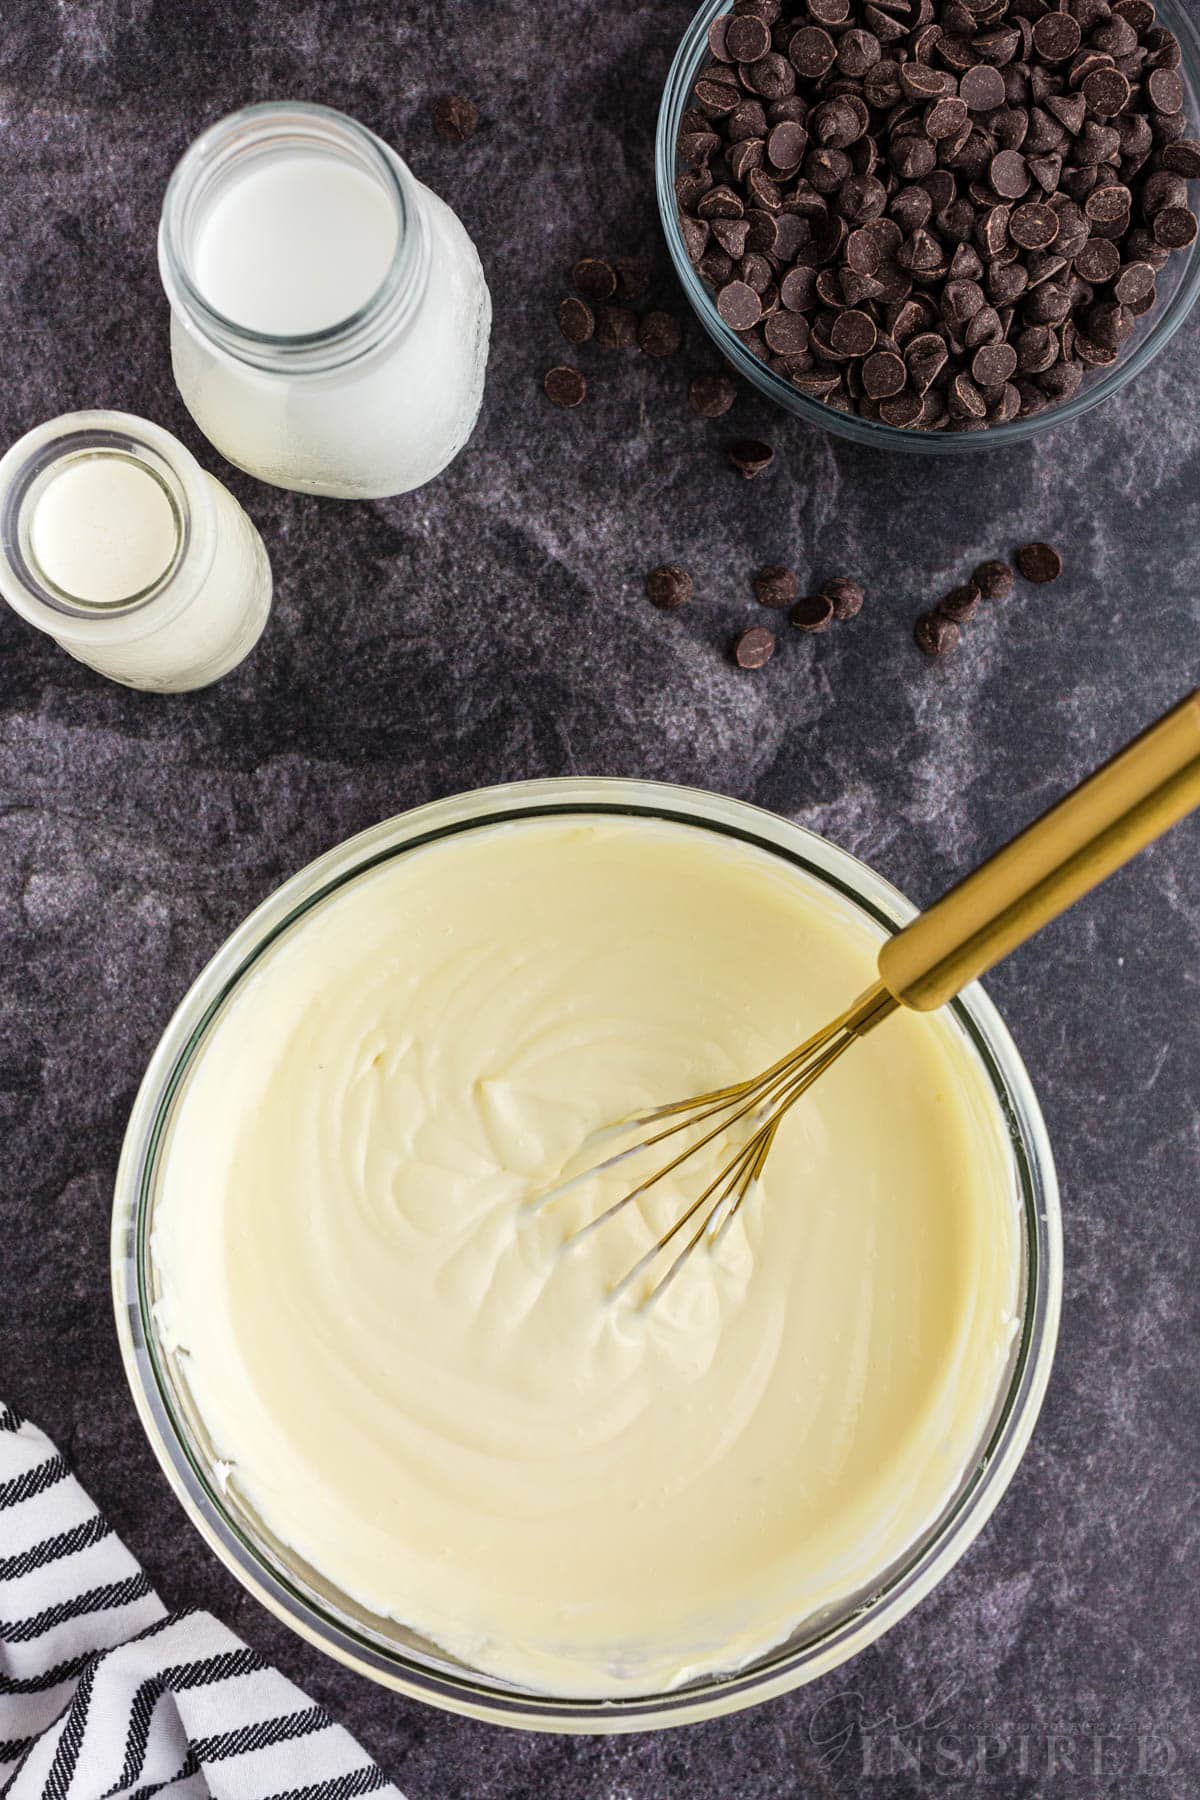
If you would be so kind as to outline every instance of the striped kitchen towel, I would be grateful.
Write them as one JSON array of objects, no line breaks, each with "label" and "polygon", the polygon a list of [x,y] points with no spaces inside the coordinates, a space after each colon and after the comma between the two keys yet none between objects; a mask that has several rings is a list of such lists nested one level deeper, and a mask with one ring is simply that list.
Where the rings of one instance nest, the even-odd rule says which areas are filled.
[{"label": "striped kitchen towel", "polygon": [[133,1558],[94,1507],[46,1436],[0,1403],[0,1800],[246,1800],[348,1800],[367,1794],[402,1800],[398,1792],[345,1730],[207,1612],[168,1613]]}]

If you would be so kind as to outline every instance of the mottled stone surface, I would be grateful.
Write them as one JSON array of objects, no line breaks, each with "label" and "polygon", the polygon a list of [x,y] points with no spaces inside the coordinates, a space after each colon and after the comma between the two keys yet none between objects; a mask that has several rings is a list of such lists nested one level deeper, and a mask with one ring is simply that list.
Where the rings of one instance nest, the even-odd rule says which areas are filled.
[{"label": "mottled stone surface", "polygon": [[[564,352],[553,314],[574,257],[595,250],[658,252],[650,157],[657,94],[690,7],[222,0],[7,0],[0,31],[0,442],[65,408],[108,404],[148,414],[178,432],[234,489],[263,529],[279,595],[262,647],[214,691],[168,701],[107,685],[0,608],[0,1268],[3,1389],[72,1452],[81,1475],[172,1601],[211,1606],[356,1730],[413,1800],[800,1800],[801,1795],[1185,1796],[1200,1789],[1194,1604],[1200,826],[1181,829],[990,980],[1042,1097],[1063,1177],[1067,1270],[1061,1350],[1031,1453],[983,1537],[932,1598],[854,1665],[762,1710],[665,1736],[573,1741],[489,1730],[395,1698],[323,1660],[241,1594],[185,1522],[142,1437],[119,1367],[108,1297],[108,1202],[124,1121],[145,1062],[178,997],[231,927],[284,876],[345,835],[407,805],[474,784],[565,772],[643,774],[744,795],[826,832],[924,901],[1196,680],[1200,495],[1200,317],[1184,330],[1132,393],[1024,450],[932,462],[856,452],[743,396],[727,422],[700,422],[682,400],[688,375],[713,365],[694,326],[674,360],[582,352],[592,393],[574,414],[548,408],[539,378]],[[273,96],[312,97],[348,109],[397,144],[477,235],[498,317],[485,413],[469,449],[437,485],[397,502],[352,506],[280,493],[226,471],[193,431],[172,386],[153,242],[159,200],[173,160],[201,125],[238,103]],[[729,635],[755,617],[749,576],[773,560],[861,576],[871,593],[861,618],[813,641],[794,632],[765,671],[740,673],[724,654]],[[1037,536],[1062,547],[1064,578],[987,609],[952,663],[928,665],[910,642],[914,614],[977,561]],[[457,88],[479,100],[483,128],[459,150],[433,140],[430,100]],[[670,558],[694,571],[698,597],[669,618],[646,605],[643,571]],[[744,485],[719,455],[731,428],[770,436],[780,452],[769,475]],[[663,301],[682,310],[658,255]]]}]

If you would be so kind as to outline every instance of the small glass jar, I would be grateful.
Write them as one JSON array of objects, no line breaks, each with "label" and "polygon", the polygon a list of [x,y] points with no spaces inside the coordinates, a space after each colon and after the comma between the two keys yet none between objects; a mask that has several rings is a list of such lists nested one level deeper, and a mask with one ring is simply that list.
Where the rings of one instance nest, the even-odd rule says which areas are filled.
[{"label": "small glass jar", "polygon": [[[197,424],[222,455],[255,477],[282,487],[343,498],[381,497],[410,491],[438,475],[462,448],[474,427],[482,398],[491,319],[490,297],[475,246],[453,211],[416,179],[391,149],[353,119],[327,108],[301,102],[253,105],[218,122],[192,144],[173,173],[164,201],[159,238],[160,272],[171,306],[172,361],[179,392]],[[285,181],[303,158],[307,175],[316,169],[366,176],[386,200],[378,215],[395,247],[376,291],[345,319],[294,336],[249,328],[215,309],[198,282],[201,240],[217,205],[226,205],[247,176]],[[249,228],[242,238],[248,265],[257,253]]]},{"label": "small glass jar", "polygon": [[174,693],[209,685],[241,662],[259,640],[273,597],[270,564],[258,532],[233,496],[168,432],[148,421],[118,411],[86,411],[61,416],[28,432],[0,460],[0,592],[14,609],[78,660],[125,686]]}]

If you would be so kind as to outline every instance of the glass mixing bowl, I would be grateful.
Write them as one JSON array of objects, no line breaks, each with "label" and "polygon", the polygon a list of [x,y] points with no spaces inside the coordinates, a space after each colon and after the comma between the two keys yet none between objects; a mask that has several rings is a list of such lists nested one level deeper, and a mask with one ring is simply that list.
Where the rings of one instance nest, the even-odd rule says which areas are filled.
[{"label": "glass mixing bowl", "polygon": [[112,1272],[118,1336],[134,1400],[153,1449],[192,1523],[246,1588],[308,1641],[364,1675],[418,1699],[491,1723],[561,1732],[615,1732],[664,1728],[739,1709],[794,1688],[844,1662],[897,1621],[945,1575],[979,1533],[1014,1474],[1029,1439],[1050,1373],[1063,1277],[1057,1185],[1047,1134],[1027,1074],[997,1012],[977,984],[953,1004],[953,1017],[995,1096],[1011,1142],[1013,1185],[1023,1218],[1021,1324],[985,1440],[942,1514],[869,1594],[856,1595],[834,1613],[800,1625],[789,1641],[748,1666],[668,1692],[614,1700],[559,1699],[513,1687],[457,1661],[397,1623],[370,1613],[335,1588],[267,1530],[227,1483],[179,1369],[159,1337],[155,1317],[156,1277],[150,1252],[161,1152],[177,1095],[215,1017],[269,945],[325,899],[364,872],[434,840],[521,818],[610,814],[673,821],[752,844],[815,879],[886,931],[896,931],[916,910],[898,892],[856,859],[807,830],[744,803],[693,790],[637,781],[577,779],[534,780],[443,799],[385,822],[335,848],[286,882],[226,942],[184,997],[150,1063],[131,1114],[117,1176],[112,1233]]},{"label": "glass mixing bowl", "polygon": [[[1138,376],[1180,329],[1200,293],[1200,236],[1184,251],[1173,254],[1158,279],[1158,300],[1112,366],[1084,384],[1074,399],[1027,419],[974,431],[927,432],[900,428],[844,413],[806,396],[749,352],[718,314],[711,289],[691,265],[679,227],[674,182],[679,166],[676,154],[679,125],[699,69],[708,58],[707,35],[713,20],[731,9],[731,0],[705,0],[685,33],[671,67],[659,110],[655,155],[658,204],[670,256],[689,303],[706,332],[735,370],[763,395],[800,418],[859,444],[884,450],[944,456],[1025,443],[1039,433],[1071,422],[1117,393]],[[1194,135],[1200,135],[1200,28],[1179,0],[1157,0],[1158,20],[1178,36],[1183,59],[1180,71],[1186,90],[1185,107]]]}]

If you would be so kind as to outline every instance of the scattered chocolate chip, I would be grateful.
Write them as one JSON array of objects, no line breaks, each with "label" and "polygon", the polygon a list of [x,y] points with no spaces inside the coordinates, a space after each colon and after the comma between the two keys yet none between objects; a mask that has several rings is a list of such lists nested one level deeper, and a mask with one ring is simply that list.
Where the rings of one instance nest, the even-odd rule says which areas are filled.
[{"label": "scattered chocolate chip", "polygon": [[1024,578],[1033,583],[1041,584],[1056,580],[1062,571],[1062,559],[1058,552],[1049,544],[1034,542],[1021,547],[1016,554],[1017,567]]},{"label": "scattered chocolate chip", "polygon": [[789,614],[790,622],[800,630],[810,633],[820,632],[829,628],[835,616],[834,601],[830,595],[821,593],[804,597],[797,601]]},{"label": "scattered chocolate chip", "polygon": [[1006,562],[1000,559],[990,559],[981,563],[974,571],[972,581],[983,599],[998,599],[1010,596],[1014,588],[1014,579],[1012,570]]},{"label": "scattered chocolate chip", "polygon": [[610,298],[615,294],[617,286],[617,276],[611,264],[601,259],[585,258],[577,262],[573,271],[573,281],[577,292],[592,302],[601,302]]},{"label": "scattered chocolate chip", "polygon": [[693,596],[694,584],[691,575],[679,565],[663,565],[650,572],[646,578],[646,594],[655,606],[663,610],[674,610],[682,606]]},{"label": "scattered chocolate chip", "polygon": [[573,408],[582,402],[586,394],[586,379],[580,371],[570,366],[562,365],[551,368],[545,375],[543,385],[547,396],[555,406],[565,409]]},{"label": "scattered chocolate chip", "polygon": [[466,141],[477,129],[479,121],[478,109],[472,101],[464,96],[451,95],[441,97],[436,101],[433,111],[433,121],[435,132],[443,141],[458,145]]},{"label": "scattered chocolate chip", "polygon": [[774,458],[774,448],[760,440],[741,438],[730,441],[725,450],[731,466],[747,480],[752,479],[769,467]]},{"label": "scattered chocolate chip", "polygon": [[722,416],[730,410],[736,400],[736,386],[732,379],[723,375],[712,374],[695,377],[689,385],[688,393],[689,404],[700,417],[715,418]]},{"label": "scattered chocolate chip", "polygon": [[755,626],[745,630],[735,639],[732,649],[735,662],[743,669],[757,669],[763,667],[775,652],[776,642],[774,634],[764,627]]},{"label": "scattered chocolate chip", "polygon": [[633,257],[613,257],[610,262],[617,280],[617,297],[626,302],[642,297],[649,285],[650,273],[647,265],[642,259]]},{"label": "scattered chocolate chip", "polygon": [[783,565],[767,565],[755,575],[753,584],[756,597],[761,605],[774,608],[785,608],[794,601],[798,592],[798,580],[795,572]]},{"label": "scattered chocolate chip", "polygon": [[865,599],[865,591],[859,583],[848,577],[833,577],[823,583],[821,593],[831,601],[835,620],[843,621],[855,617],[862,609]]},{"label": "scattered chocolate chip", "polygon": [[644,353],[657,357],[664,357],[677,353],[682,341],[682,330],[678,320],[662,311],[651,311],[642,318],[638,331],[638,342]]},{"label": "scattered chocolate chip", "polygon": [[936,611],[944,618],[952,620],[959,624],[970,621],[978,611],[981,596],[980,591],[973,580],[950,591],[938,604]]},{"label": "scattered chocolate chip", "polygon": [[956,648],[960,640],[959,626],[951,619],[935,611],[930,611],[919,616],[914,625],[914,638],[919,648],[930,657],[944,656]]},{"label": "scattered chocolate chip", "polygon": [[638,342],[639,322],[637,316],[630,308],[619,305],[605,305],[598,310],[594,342],[601,348],[608,350],[619,350],[632,347]]},{"label": "scattered chocolate chip", "polygon": [[595,332],[595,318],[591,308],[581,298],[570,296],[561,301],[558,308],[558,323],[563,336],[570,344],[579,345],[589,340]]}]

